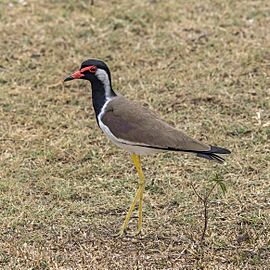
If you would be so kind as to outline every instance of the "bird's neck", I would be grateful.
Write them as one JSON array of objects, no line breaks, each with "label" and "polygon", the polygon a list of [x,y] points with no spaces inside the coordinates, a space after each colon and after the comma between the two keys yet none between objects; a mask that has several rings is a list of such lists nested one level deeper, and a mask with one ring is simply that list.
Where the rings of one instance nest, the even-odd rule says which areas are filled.
[{"label": "bird's neck", "polygon": [[96,78],[95,79],[91,81],[92,89],[92,98],[93,106],[95,111],[96,117],[99,115],[105,103],[111,99],[116,96],[116,94],[113,90],[111,86],[111,82],[105,83]]}]

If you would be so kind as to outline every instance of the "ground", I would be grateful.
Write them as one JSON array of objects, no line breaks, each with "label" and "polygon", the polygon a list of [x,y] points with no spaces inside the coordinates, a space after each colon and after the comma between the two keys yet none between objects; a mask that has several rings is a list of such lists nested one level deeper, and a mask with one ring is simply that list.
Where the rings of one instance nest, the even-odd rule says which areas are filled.
[{"label": "ground", "polygon": [[[131,0],[117,1],[67,1],[1,0],[0,5],[0,203],[0,269],[266,269],[270,269],[270,165],[270,112],[269,68],[270,56],[270,6],[268,1],[224,1]],[[63,86],[63,78],[79,68],[81,62],[88,58],[104,59],[111,68],[114,88],[122,94],[156,111],[164,120],[199,140],[231,149],[232,153],[223,166],[188,154],[167,153],[142,158],[147,183],[144,204],[143,235],[138,237],[132,236],[137,219],[133,218],[127,236],[121,238],[113,236],[118,232],[136,190],[138,178],[128,154],[109,143],[97,126],[91,103],[90,85],[86,82],[71,82]],[[214,179],[222,180],[228,189],[224,195],[218,186],[209,198],[209,223],[204,243],[200,241],[204,222],[202,205],[192,187],[201,195],[212,186]]]}]

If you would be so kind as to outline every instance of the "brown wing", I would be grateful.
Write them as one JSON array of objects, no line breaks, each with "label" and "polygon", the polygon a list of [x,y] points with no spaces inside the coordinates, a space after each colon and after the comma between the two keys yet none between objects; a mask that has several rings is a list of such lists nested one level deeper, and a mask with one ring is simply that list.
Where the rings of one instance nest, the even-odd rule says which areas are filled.
[{"label": "brown wing", "polygon": [[107,105],[106,111],[101,120],[108,127],[115,137],[125,140],[131,143],[145,145],[156,148],[187,151],[209,151],[211,147],[191,138],[184,133],[172,127],[160,119],[148,109],[144,108],[137,104],[128,100],[121,96],[117,96]]}]

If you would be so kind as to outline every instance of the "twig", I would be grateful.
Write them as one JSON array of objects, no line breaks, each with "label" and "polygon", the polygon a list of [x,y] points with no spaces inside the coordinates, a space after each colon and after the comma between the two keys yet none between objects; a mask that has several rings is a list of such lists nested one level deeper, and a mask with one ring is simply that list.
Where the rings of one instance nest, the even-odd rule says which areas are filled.
[{"label": "twig", "polygon": [[209,198],[215,187],[216,187],[217,183],[215,183],[209,191],[208,194],[207,192],[203,198],[197,191],[192,182],[191,185],[196,195],[203,204],[204,208],[204,225],[202,234],[200,240],[200,241],[202,244],[205,238],[206,233],[208,226],[208,204]]},{"label": "twig", "polygon": [[199,193],[198,193],[193,184],[192,182],[191,185],[195,193],[200,200],[203,201],[203,199]]}]

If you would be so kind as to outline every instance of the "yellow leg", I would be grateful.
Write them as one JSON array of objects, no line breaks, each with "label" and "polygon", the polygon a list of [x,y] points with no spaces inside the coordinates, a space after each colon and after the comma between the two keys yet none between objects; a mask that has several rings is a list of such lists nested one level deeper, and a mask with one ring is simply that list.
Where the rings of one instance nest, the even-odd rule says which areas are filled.
[{"label": "yellow leg", "polygon": [[137,154],[132,154],[132,156],[131,156],[135,166],[140,178],[139,185],[139,187],[136,193],[132,203],[126,216],[123,224],[119,234],[120,236],[123,235],[123,234],[127,228],[129,221],[136,205],[137,201],[139,201],[139,207],[138,209],[139,213],[138,228],[137,233],[140,233],[142,228],[142,206],[143,202],[144,182],[144,177],[142,169],[140,160],[140,156],[136,155]]},{"label": "yellow leg", "polygon": [[139,198],[138,216],[138,223],[137,234],[141,233],[142,225],[142,216],[143,198],[144,188],[145,184],[145,180],[141,165],[140,158],[140,156],[133,154],[132,157],[134,163],[137,171],[139,175],[139,193],[140,191]]},{"label": "yellow leg", "polygon": [[137,202],[139,198],[140,193],[140,189],[138,189],[131,205],[130,206],[128,213],[126,215],[125,220],[122,226],[119,234],[120,236],[123,235],[123,234],[127,228],[128,224]]}]

